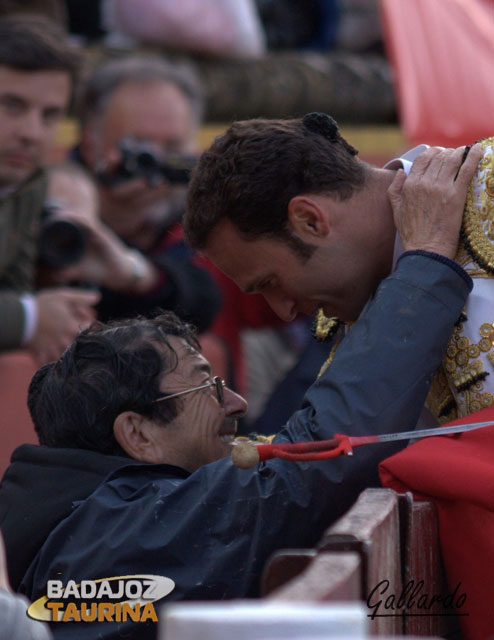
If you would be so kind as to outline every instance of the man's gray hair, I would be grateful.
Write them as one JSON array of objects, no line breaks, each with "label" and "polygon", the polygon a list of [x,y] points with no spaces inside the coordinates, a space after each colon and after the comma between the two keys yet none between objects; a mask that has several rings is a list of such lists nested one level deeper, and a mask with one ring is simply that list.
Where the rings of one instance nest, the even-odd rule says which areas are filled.
[{"label": "man's gray hair", "polygon": [[185,96],[191,105],[197,124],[201,122],[204,110],[204,102],[202,86],[198,77],[191,67],[181,63],[172,63],[156,56],[128,56],[107,61],[95,69],[85,84],[80,103],[80,117],[83,125],[101,116],[104,112],[114,92],[123,85],[128,83],[146,85],[158,83],[165,83],[175,85]]}]

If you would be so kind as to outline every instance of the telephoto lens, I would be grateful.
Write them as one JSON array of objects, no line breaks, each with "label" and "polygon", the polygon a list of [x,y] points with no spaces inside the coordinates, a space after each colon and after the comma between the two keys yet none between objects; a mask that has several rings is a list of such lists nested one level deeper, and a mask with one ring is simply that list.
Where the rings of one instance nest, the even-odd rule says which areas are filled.
[{"label": "telephoto lens", "polygon": [[76,263],[84,256],[87,246],[87,234],[85,229],[73,221],[59,217],[53,218],[54,211],[59,211],[60,207],[45,205],[41,217],[41,225],[38,240],[38,260],[43,265],[55,268],[62,268]]}]

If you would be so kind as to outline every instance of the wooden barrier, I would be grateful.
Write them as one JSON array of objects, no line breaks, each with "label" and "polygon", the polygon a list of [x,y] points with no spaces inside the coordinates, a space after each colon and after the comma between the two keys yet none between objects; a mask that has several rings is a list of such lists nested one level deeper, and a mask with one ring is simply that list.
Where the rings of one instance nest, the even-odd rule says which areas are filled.
[{"label": "wooden barrier", "polygon": [[[403,586],[409,588],[410,593],[415,590],[417,594],[407,611],[408,615],[404,619],[404,634],[417,636],[434,634],[446,637],[459,637],[458,619],[446,611],[443,606],[435,605],[430,609],[434,611],[434,616],[423,615],[425,609],[417,605],[420,594],[429,596],[447,594],[448,588],[443,566],[439,542],[436,510],[434,505],[429,502],[413,502],[407,514],[406,530],[402,546],[403,554]],[[423,579],[423,588],[419,583]]]},{"label": "wooden barrier", "polygon": [[366,603],[371,631],[373,635],[439,636],[453,633],[457,628],[457,619],[446,615],[439,603],[429,606],[431,596],[443,596],[448,593],[440,553],[435,506],[427,502],[413,502],[411,494],[400,495],[389,489],[368,489],[362,493],[353,507],[326,531],[316,549],[280,551],[272,557],[266,566],[262,582],[262,593],[270,599],[330,602],[359,600]]},{"label": "wooden barrier", "polygon": [[300,579],[293,579],[288,582],[280,589],[268,596],[272,599],[281,600],[303,601],[307,600],[322,602],[355,601],[361,599],[361,563],[359,555],[353,552],[322,552],[317,554],[304,571]]}]

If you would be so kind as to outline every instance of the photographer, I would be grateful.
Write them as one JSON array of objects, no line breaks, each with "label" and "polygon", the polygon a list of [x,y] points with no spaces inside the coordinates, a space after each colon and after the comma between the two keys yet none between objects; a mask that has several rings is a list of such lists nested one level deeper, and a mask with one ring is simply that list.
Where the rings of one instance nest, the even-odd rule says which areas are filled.
[{"label": "photographer", "polygon": [[77,75],[79,57],[66,45],[64,33],[42,17],[12,17],[0,19],[0,318],[0,351],[26,347],[39,363],[55,360],[80,329],[94,319],[93,305],[99,300],[99,293],[71,288],[49,289],[33,294],[34,266],[36,258],[36,226],[43,202],[46,185],[45,177],[41,168],[52,148],[57,125],[66,111]]},{"label": "photographer", "polygon": [[97,187],[92,178],[84,168],[74,163],[67,162],[48,166],[48,191],[39,236],[39,279],[41,284],[65,284],[71,282],[80,282],[87,286],[91,286],[138,295],[151,289],[159,278],[158,270],[138,252],[128,248],[110,229],[99,220],[99,208]]},{"label": "photographer", "polygon": [[86,85],[81,107],[82,135],[79,152],[81,161],[87,166],[97,183],[102,225],[95,220],[91,223],[89,249],[84,259],[61,272],[58,278],[89,281],[102,287],[102,299],[97,309],[101,320],[149,312],[158,307],[172,310],[204,332],[210,326],[221,304],[219,292],[211,276],[195,263],[195,256],[183,242],[181,228],[186,184],[196,148],[195,140],[202,112],[202,96],[195,77],[186,70],[152,57],[131,57],[107,62],[96,69]]}]

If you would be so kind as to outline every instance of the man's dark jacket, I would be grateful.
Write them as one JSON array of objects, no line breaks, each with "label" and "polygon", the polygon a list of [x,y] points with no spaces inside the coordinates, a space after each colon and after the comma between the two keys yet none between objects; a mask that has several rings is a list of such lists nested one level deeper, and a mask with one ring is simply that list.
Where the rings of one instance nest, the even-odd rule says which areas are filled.
[{"label": "man's dark jacket", "polygon": [[34,285],[34,272],[36,256],[36,230],[46,191],[46,176],[41,169],[6,195],[0,197],[0,351],[21,348],[25,324],[23,304],[21,302],[21,294],[32,293]]},{"label": "man's dark jacket", "polygon": [[[398,451],[400,444],[361,447],[352,458],[297,464],[275,459],[249,471],[235,468],[229,459],[221,459],[190,474],[169,465],[124,464],[124,459],[101,459],[101,476],[110,473],[103,482],[76,471],[76,456],[84,468],[84,455],[98,464],[92,453],[61,451],[57,465],[55,452],[48,450],[20,449],[0,488],[1,527],[5,529],[9,562],[16,562],[17,577],[26,569],[20,589],[33,600],[45,596],[48,579],[83,580],[134,574],[152,574],[170,577],[177,586],[163,602],[188,599],[203,600],[257,596],[261,571],[270,553],[284,547],[314,546],[327,526],[349,508],[363,487],[378,486],[377,465],[382,459]],[[382,282],[365,314],[348,333],[329,368],[307,391],[302,409],[295,414],[277,436],[277,442],[330,438],[335,432],[357,435],[410,429],[415,426],[431,380],[472,284],[462,269],[425,255],[404,255],[393,275]],[[104,623],[53,623],[55,638],[155,638],[154,624]],[[39,553],[29,566],[20,566],[29,562],[39,544]]]}]

